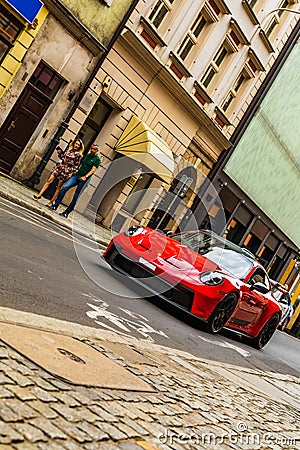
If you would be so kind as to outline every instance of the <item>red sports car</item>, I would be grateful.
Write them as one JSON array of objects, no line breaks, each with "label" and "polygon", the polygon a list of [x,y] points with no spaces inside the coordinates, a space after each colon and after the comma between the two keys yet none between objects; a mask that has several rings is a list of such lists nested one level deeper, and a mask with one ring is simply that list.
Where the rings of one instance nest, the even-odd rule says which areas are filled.
[{"label": "red sports car", "polygon": [[133,278],[154,294],[201,319],[211,333],[218,333],[224,326],[252,338],[254,348],[260,349],[265,346],[275,332],[281,317],[281,309],[271,292],[271,285],[267,273],[250,252],[209,231],[191,231],[170,235],[141,226],[132,226],[126,231],[113,238],[104,254],[105,260],[115,269]]}]

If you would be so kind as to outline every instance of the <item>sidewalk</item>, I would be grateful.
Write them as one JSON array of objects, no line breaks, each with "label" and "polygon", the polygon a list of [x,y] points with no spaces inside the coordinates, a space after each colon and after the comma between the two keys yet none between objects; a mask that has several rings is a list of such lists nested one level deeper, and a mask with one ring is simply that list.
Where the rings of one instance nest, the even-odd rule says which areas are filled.
[{"label": "sidewalk", "polygon": [[87,238],[91,238],[100,244],[107,246],[114,233],[112,231],[93,223],[81,214],[75,211],[67,219],[60,216],[57,211],[52,211],[46,207],[48,200],[43,198],[38,201],[33,198],[33,194],[37,192],[1,173],[0,174],[0,197],[5,198],[23,207],[43,216],[64,227]]},{"label": "sidewalk", "polygon": [[[135,450],[236,449],[300,449],[300,378],[238,367],[198,358],[188,353],[110,332],[0,307],[0,450]],[[0,195],[71,229],[72,221],[67,221],[33,200],[33,191],[5,177],[0,177]],[[76,213],[75,231],[89,237],[91,226],[87,219]],[[94,230],[98,241],[104,244],[110,239],[110,233],[97,225]]]}]

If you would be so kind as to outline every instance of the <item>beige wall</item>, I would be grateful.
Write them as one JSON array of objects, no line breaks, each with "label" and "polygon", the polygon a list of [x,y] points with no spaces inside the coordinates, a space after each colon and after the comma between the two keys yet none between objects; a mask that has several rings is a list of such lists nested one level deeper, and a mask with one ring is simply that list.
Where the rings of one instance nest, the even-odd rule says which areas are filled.
[{"label": "beige wall", "polygon": [[[108,122],[95,141],[100,144],[101,154],[104,160],[103,166],[115,157],[114,147],[132,115],[136,115],[162,137],[174,154],[178,156],[183,154],[190,143],[191,137],[196,133],[198,126],[188,113],[178,102],[174,101],[170,93],[162,88],[160,84],[127,50],[123,42],[118,42],[110,53],[108,58],[97,75],[97,80],[101,83],[109,77],[111,81],[108,86],[103,88],[101,95],[104,99],[116,107],[117,112]],[[112,209],[110,213],[111,218],[115,213],[114,208],[121,207],[124,196],[123,188],[116,200],[115,191],[110,203]],[[78,209],[83,212],[86,207],[89,197],[86,192],[79,200]],[[100,181],[106,170],[104,166],[102,170],[97,171],[92,184],[96,185],[96,180]],[[104,143],[102,135],[106,135],[106,139]],[[107,128],[111,134],[107,137]],[[160,186],[163,182],[158,182]],[[117,203],[113,204],[115,199]]]},{"label": "beige wall", "polygon": [[[165,44],[152,49],[140,36],[144,26],[140,20],[141,16],[147,17],[156,2],[143,0],[137,6],[127,25],[131,32],[125,29],[97,74],[97,78],[100,83],[109,80],[100,94],[107,101],[116,106],[119,112],[118,121],[108,122],[98,136],[99,142],[103,143],[102,135],[110,129],[111,133],[102,147],[102,154],[107,163],[115,157],[114,147],[120,135],[133,114],[137,116],[162,137],[179,161],[183,155],[187,156],[187,149],[193,139],[193,146],[198,147],[200,172],[196,184],[196,190],[207,171],[207,166],[203,167],[204,173],[201,173],[201,153],[211,167],[217,160],[222,150],[230,147],[229,139],[272,65],[296,22],[296,18],[291,15],[284,18],[269,43],[264,41],[259,33],[260,28],[254,22],[243,2],[234,2],[229,4],[229,11],[224,10],[218,21],[210,24],[206,31],[203,42],[194,58],[189,60],[187,68],[192,76],[178,80],[170,70],[170,51],[176,52],[192,21],[205,3],[188,0],[184,2],[175,2],[168,21],[157,31]],[[219,47],[230,30],[232,17],[242,31],[240,48],[231,54],[226,64],[226,70],[213,91],[207,90],[213,100],[204,107],[196,103],[194,95],[194,80],[199,81],[215,52]],[[228,119],[228,123],[221,129],[215,121],[216,112],[236,77],[250,56],[249,49],[254,50],[255,60],[259,69],[256,75],[249,79]],[[256,13],[262,25],[264,16],[274,7],[264,0]],[[114,214],[126,196],[128,191],[124,188],[117,198],[112,199],[112,208],[110,215]],[[96,174],[94,184],[101,183],[101,178],[108,168],[104,167]],[[88,195],[79,201],[79,210],[84,211],[88,204]]]}]

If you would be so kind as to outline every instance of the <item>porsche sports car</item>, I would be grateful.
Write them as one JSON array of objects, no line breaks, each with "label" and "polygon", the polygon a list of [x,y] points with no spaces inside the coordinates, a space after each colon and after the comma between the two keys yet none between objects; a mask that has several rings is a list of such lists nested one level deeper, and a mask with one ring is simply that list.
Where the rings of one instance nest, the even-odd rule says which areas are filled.
[{"label": "porsche sports car", "polygon": [[281,308],[271,293],[271,283],[265,270],[247,249],[243,249],[210,231],[202,230],[184,232],[171,235],[142,226],[132,226],[126,231],[114,237],[108,246],[103,256],[110,265],[120,272],[129,276],[155,295],[171,303],[202,320],[210,333],[218,333],[224,326],[252,338],[253,346],[258,349],[264,347],[273,335],[281,319]]}]

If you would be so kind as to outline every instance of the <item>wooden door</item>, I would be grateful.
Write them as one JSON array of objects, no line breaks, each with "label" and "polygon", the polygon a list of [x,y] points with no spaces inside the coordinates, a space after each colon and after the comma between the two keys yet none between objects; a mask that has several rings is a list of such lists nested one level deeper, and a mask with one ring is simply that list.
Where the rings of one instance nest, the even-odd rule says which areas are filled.
[{"label": "wooden door", "polygon": [[27,144],[32,135],[48,108],[52,101],[52,100],[45,95],[33,86],[28,84],[25,88],[0,130],[0,170],[6,173],[9,173]]}]

